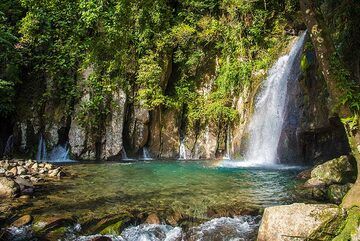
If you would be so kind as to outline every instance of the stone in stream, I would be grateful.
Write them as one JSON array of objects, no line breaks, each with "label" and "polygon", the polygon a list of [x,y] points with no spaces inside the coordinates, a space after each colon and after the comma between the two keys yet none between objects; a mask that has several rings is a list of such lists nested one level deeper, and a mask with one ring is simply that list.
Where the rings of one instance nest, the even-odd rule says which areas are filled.
[{"label": "stone in stream", "polygon": [[258,241],[270,241],[315,240],[330,240],[335,237],[339,228],[340,227],[345,216],[345,211],[337,206],[329,204],[310,204],[296,203],[291,205],[287,205],[270,207],[265,209],[258,235]]},{"label": "stone in stream", "polygon": [[65,215],[63,216],[50,216],[38,217],[34,223],[33,228],[36,233],[41,236],[45,235],[51,232],[52,231],[59,229],[63,227],[67,227],[72,226],[75,222],[72,217]]},{"label": "stone in stream", "polygon": [[9,172],[13,173],[13,174],[15,177],[18,173],[18,171],[16,167],[14,167],[10,169]]},{"label": "stone in stream", "polygon": [[145,222],[145,223],[150,224],[160,224],[160,220],[158,216],[154,213],[153,213],[149,215],[148,216]]},{"label": "stone in stream", "polygon": [[355,169],[352,165],[351,160],[352,157],[346,156],[341,156],[341,157],[333,159],[315,167],[311,172],[311,179],[308,180],[305,185],[310,186],[323,185],[340,184],[344,184],[348,182],[351,182],[355,180]]},{"label": "stone in stream", "polygon": [[29,215],[25,215],[16,220],[10,225],[16,227],[21,227],[27,225],[32,222],[32,217]]},{"label": "stone in stream", "polygon": [[5,177],[0,177],[0,197],[3,198],[9,198],[16,197],[20,192],[20,187],[16,182],[9,178]]}]

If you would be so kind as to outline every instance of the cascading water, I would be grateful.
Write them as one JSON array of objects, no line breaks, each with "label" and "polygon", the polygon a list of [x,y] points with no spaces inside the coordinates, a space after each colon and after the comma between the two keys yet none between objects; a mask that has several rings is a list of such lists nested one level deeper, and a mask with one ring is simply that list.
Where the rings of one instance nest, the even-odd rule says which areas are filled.
[{"label": "cascading water", "polygon": [[11,134],[7,140],[6,145],[4,150],[4,154],[5,156],[11,154],[12,150],[13,152],[14,144],[14,136],[12,135]]},{"label": "cascading water", "polygon": [[146,147],[144,147],[142,148],[143,152],[142,160],[152,160],[152,158],[150,154],[150,153]]},{"label": "cascading water", "polygon": [[300,59],[303,47],[306,37],[306,32],[305,30],[293,46],[289,54],[280,57],[270,70],[255,105],[255,111],[249,125],[249,130],[250,138],[248,144],[248,148],[245,157],[247,162],[253,164],[267,165],[276,164],[278,161],[277,154],[277,150],[284,120],[284,113],[288,88],[288,83],[297,81],[300,74],[299,65],[300,67]]},{"label": "cascading water", "polygon": [[67,144],[63,145],[58,145],[55,147],[53,149],[50,153],[49,157],[49,161],[56,162],[64,162],[69,160],[69,149]]},{"label": "cascading water", "polygon": [[230,160],[231,158],[231,143],[230,128],[227,128],[226,141],[226,155],[222,158],[225,160]]},{"label": "cascading water", "polygon": [[121,160],[125,161],[134,160],[130,158],[127,156],[127,153],[124,147],[123,147],[121,151]]},{"label": "cascading water", "polygon": [[179,150],[179,159],[187,159],[186,150],[185,143],[184,145],[184,140],[181,140]]},{"label": "cascading water", "polygon": [[43,135],[40,135],[38,146],[38,152],[37,150],[36,160],[40,161],[45,160],[47,160],[47,156],[46,143],[44,137],[43,139]]}]

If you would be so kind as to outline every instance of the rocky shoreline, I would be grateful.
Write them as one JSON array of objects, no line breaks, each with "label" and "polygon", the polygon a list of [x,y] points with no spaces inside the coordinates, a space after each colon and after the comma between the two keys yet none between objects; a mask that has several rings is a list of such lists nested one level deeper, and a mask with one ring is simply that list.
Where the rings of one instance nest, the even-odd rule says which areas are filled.
[{"label": "rocky shoreline", "polygon": [[45,182],[49,179],[53,180],[56,179],[61,179],[67,175],[62,169],[62,167],[54,165],[50,163],[43,162],[39,162],[32,160],[2,160],[0,163],[0,198],[11,198],[20,197],[24,195],[32,195],[36,186],[36,184]]}]

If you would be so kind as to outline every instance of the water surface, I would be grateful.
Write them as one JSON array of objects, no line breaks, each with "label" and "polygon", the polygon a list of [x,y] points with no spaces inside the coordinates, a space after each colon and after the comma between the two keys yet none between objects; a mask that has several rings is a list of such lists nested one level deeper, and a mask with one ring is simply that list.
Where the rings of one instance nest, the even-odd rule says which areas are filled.
[{"label": "water surface", "polygon": [[149,213],[154,212],[163,215],[173,212],[179,212],[197,218],[207,218],[209,212],[216,213],[218,209],[225,209],[262,208],[275,205],[291,203],[302,200],[293,189],[298,182],[295,178],[300,169],[286,168],[244,167],[233,168],[214,166],[212,161],[147,161],[124,163],[79,163],[66,166],[67,170],[76,175],[76,177],[58,182],[47,184],[44,190],[40,192],[30,208],[31,212],[38,214],[62,214],[66,213],[82,217],[88,216],[93,217],[103,216],[109,214],[136,210],[141,213]]}]

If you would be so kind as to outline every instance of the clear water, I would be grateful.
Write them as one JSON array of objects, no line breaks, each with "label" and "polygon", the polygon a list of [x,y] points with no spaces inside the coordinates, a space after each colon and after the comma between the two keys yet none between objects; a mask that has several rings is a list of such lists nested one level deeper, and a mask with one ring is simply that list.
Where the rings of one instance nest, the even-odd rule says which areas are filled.
[{"label": "clear water", "polygon": [[98,163],[76,164],[65,166],[67,170],[77,175],[75,179],[64,179],[63,181],[46,184],[45,191],[41,191],[27,211],[41,215],[49,213],[54,214],[70,214],[78,216],[82,220],[91,217],[101,217],[109,214],[135,210],[146,213],[155,212],[161,216],[172,211],[176,211],[197,218],[206,218],[208,210],[222,207],[239,210],[246,208],[261,208],[274,205],[289,203],[300,200],[293,188],[298,182],[295,177],[299,171],[298,169],[276,168],[269,169],[258,167],[232,168],[217,167],[214,162],[204,161],[153,161],[124,163]]}]

